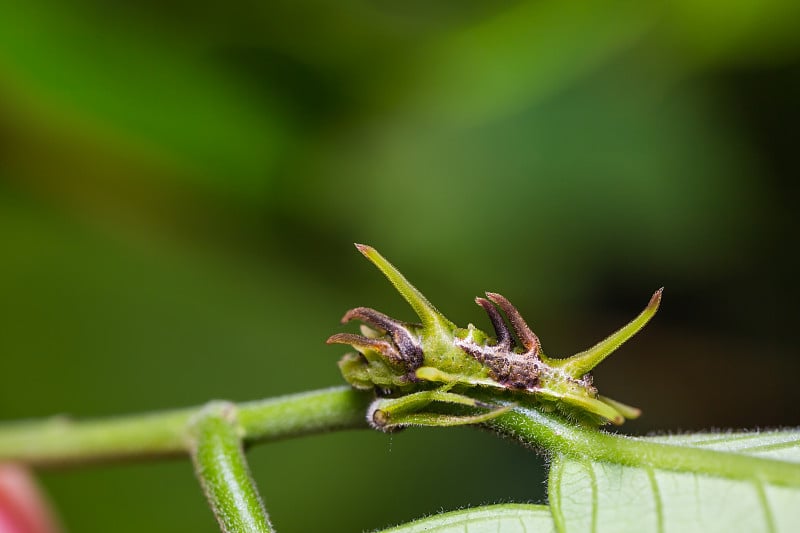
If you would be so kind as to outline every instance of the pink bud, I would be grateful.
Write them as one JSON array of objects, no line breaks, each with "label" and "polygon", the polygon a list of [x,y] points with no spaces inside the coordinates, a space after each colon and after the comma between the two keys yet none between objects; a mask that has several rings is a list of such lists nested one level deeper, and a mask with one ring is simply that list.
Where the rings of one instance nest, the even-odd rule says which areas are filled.
[{"label": "pink bud", "polygon": [[0,533],[58,533],[59,529],[45,500],[32,478],[25,469],[17,465],[9,464],[0,464]]}]

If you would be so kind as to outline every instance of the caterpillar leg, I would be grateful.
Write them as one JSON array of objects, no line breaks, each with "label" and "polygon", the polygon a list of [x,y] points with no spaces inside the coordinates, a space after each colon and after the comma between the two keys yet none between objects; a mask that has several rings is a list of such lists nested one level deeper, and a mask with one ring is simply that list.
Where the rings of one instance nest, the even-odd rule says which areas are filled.
[{"label": "caterpillar leg", "polygon": [[[390,432],[410,425],[429,426],[439,426],[443,427],[481,423],[496,417],[508,411],[512,406],[498,406],[482,402],[466,396],[449,392],[443,389],[429,391],[425,391],[409,394],[399,398],[380,398],[374,401],[370,406],[367,413],[367,420],[371,426],[385,432]],[[430,412],[424,411],[428,406],[435,402],[454,405],[461,405],[478,409],[486,409],[487,412],[474,415],[458,415]]]}]

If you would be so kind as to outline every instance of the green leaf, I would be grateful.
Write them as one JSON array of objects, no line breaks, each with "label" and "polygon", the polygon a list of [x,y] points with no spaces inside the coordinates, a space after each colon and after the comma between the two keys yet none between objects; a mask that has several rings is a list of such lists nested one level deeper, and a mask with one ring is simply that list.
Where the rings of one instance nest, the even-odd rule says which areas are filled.
[{"label": "green leaf", "polygon": [[424,532],[447,533],[495,533],[499,531],[506,533],[522,532],[527,533],[549,533],[555,531],[550,510],[547,506],[524,504],[500,504],[456,511],[445,513],[422,519],[389,529],[385,530],[381,533],[411,533]]},{"label": "green leaf", "polygon": [[[553,458],[549,482],[552,511],[558,530],[568,532],[603,531],[644,533],[651,532],[707,532],[716,531],[779,532],[796,531],[800,513],[800,485],[792,483],[769,482],[760,477],[756,468],[746,477],[732,465],[728,476],[722,473],[716,476],[698,473],[678,465],[673,469],[649,466],[646,457],[638,467],[560,454]],[[754,462],[767,459],[786,463],[787,468],[797,468],[793,463],[800,463],[800,430],[757,433],[698,434],[655,437],[642,440],[681,447],[720,451],[722,455],[740,460],[742,456],[752,458]]]}]

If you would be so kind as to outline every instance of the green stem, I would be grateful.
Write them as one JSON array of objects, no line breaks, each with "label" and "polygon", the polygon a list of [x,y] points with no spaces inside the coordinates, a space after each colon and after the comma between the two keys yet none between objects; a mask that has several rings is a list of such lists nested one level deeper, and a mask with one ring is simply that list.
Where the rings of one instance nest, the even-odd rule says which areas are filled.
[{"label": "green stem", "polygon": [[189,430],[190,438],[190,452],[195,467],[195,471],[221,529],[225,533],[275,533],[249,471],[243,451],[235,404],[221,402],[210,404],[191,421]]},{"label": "green stem", "polygon": [[[76,422],[64,417],[58,417],[42,421],[18,422],[0,426],[0,462],[18,462],[38,466],[61,466],[136,458],[183,455],[190,451],[188,433],[191,418],[201,412],[203,406],[174,411]],[[238,406],[238,420],[246,442],[267,441],[340,429],[366,428],[365,412],[372,397],[370,393],[352,390],[349,386],[328,389],[245,403]]]},{"label": "green stem", "polygon": [[542,412],[534,407],[516,406],[509,412],[489,421],[485,425],[529,447],[542,448],[554,454],[631,466],[648,466],[660,469],[682,472],[691,472],[736,479],[756,479],[773,484],[800,487],[800,464],[714,450],[672,445],[639,438],[611,434],[573,424],[554,414]]},{"label": "green stem", "polygon": [[[491,420],[485,425],[528,446],[541,448],[553,453],[633,466],[647,465],[671,471],[693,471],[710,475],[747,479],[757,478],[780,485],[800,486],[800,465],[726,452],[672,445],[606,433],[572,424],[555,414],[544,413],[533,407],[517,406],[511,411]],[[187,429],[190,420],[201,408],[84,422],[56,419],[40,422],[24,422],[0,427],[0,461],[13,461],[36,465],[70,464],[128,458],[184,454],[188,452]],[[245,442],[268,441],[338,429],[367,428],[365,416],[372,394],[342,387],[240,404],[238,418]],[[490,404],[498,402],[488,392],[475,397]]]},{"label": "green stem", "polygon": [[333,388],[244,403],[239,405],[239,421],[245,433],[244,438],[248,443],[274,440],[342,429],[368,429],[366,418],[367,409],[375,395],[370,391],[360,391],[347,386]]}]

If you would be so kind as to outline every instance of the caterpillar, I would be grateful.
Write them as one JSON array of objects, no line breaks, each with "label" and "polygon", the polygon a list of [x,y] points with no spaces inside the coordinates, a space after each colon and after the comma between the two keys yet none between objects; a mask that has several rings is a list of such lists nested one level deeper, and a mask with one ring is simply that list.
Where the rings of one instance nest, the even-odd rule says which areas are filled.
[{"label": "caterpillar", "polygon": [[[326,341],[330,344],[347,344],[357,350],[342,357],[339,366],[344,379],[357,389],[375,389],[380,394],[368,411],[367,418],[372,427],[385,431],[391,431],[409,425],[456,425],[482,422],[504,413],[511,406],[488,404],[470,397],[470,390],[477,388],[493,390],[503,397],[528,401],[546,410],[556,410],[574,420],[593,425],[622,424],[624,420],[639,417],[640,410],[600,395],[592,380],[591,370],[637,332],[652,318],[660,304],[663,288],[656,290],[645,309],[628,324],[587,350],[565,358],[552,358],[545,355],[540,342],[514,305],[500,294],[489,292],[474,301],[485,311],[494,330],[494,335],[490,335],[470,324],[465,328],[457,327],[441,313],[388,261],[372,247],[356,243],[357,249],[383,273],[419,317],[420,323],[402,322],[368,307],[357,307],[346,312],[341,322],[362,321],[361,334],[336,333]],[[472,412],[465,413],[430,408],[437,403],[460,406]]]}]

